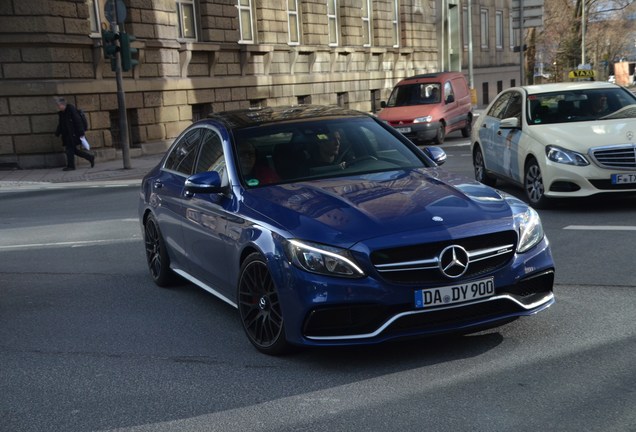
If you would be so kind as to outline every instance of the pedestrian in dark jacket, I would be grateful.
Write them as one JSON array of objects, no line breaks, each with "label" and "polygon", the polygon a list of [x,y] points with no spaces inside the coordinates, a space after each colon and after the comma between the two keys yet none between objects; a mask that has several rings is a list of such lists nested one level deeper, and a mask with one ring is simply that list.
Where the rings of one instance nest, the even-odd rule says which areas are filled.
[{"label": "pedestrian in dark jacket", "polygon": [[75,170],[75,155],[79,156],[90,162],[91,168],[94,167],[95,158],[91,153],[84,151],[81,147],[80,137],[84,137],[85,133],[84,127],[78,111],[72,104],[68,104],[65,99],[61,97],[54,98],[58,108],[59,121],[55,135],[62,138],[67,160],[67,166],[63,169],[64,171]]}]

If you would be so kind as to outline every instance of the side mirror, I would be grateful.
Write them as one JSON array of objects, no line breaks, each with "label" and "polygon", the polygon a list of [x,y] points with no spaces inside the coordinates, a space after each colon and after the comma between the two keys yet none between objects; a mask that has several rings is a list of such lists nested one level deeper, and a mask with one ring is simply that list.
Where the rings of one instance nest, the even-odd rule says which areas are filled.
[{"label": "side mirror", "polygon": [[435,146],[427,146],[422,150],[438,165],[444,164],[447,158],[447,155],[443,149],[439,147]]},{"label": "side mirror", "polygon": [[520,127],[519,124],[519,119],[516,117],[509,117],[511,118],[506,118],[501,120],[500,125],[499,124],[500,129],[516,129]]},{"label": "side mirror", "polygon": [[185,193],[191,195],[195,193],[220,193],[224,191],[224,189],[221,184],[221,178],[219,173],[215,171],[210,171],[206,172],[198,173],[187,178],[185,182]]},{"label": "side mirror", "polygon": [[386,102],[385,101],[381,101],[380,103],[380,107],[383,108],[387,107],[386,106]]},{"label": "side mirror", "polygon": [[451,94],[447,96],[446,101],[447,105],[449,103],[453,103],[455,100],[454,96],[455,95]]}]

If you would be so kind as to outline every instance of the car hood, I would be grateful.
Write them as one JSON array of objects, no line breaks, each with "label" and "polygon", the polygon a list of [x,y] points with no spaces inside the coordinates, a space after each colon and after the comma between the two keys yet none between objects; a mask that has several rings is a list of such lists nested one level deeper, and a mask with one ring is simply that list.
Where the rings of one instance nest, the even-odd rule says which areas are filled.
[{"label": "car hood", "polygon": [[469,230],[474,235],[512,227],[511,209],[503,196],[493,189],[471,180],[437,168],[377,173],[360,176],[318,180],[299,183],[270,186],[246,191],[243,197],[243,204],[295,238],[347,247],[366,239],[386,237],[396,239],[417,236],[423,236],[429,241],[460,237]]},{"label": "car hood", "polygon": [[589,148],[600,146],[633,143],[634,135],[636,131],[636,119],[631,118],[629,119],[601,120],[596,121],[564,123],[544,125],[532,125],[528,127],[528,134],[532,137],[545,145],[556,145],[583,153],[587,153]]}]

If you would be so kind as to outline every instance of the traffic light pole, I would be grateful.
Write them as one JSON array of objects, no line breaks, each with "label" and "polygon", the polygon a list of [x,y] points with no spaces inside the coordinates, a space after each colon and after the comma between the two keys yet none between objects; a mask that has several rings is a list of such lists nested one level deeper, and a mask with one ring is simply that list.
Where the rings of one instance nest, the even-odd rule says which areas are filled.
[{"label": "traffic light pole", "polygon": [[[119,113],[119,125],[122,150],[123,166],[124,169],[131,169],[130,152],[127,112],[126,108],[125,93],[123,87],[121,52],[115,55],[116,66],[115,70],[117,89],[117,97]],[[116,21],[111,23],[111,28],[119,35],[119,25]],[[113,1],[114,12],[114,16],[118,18],[117,9],[117,1]]]}]

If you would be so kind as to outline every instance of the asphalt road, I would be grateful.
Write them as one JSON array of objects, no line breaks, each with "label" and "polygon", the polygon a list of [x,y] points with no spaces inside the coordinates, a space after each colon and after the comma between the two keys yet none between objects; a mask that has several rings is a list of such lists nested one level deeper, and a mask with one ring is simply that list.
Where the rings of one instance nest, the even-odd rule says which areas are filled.
[{"label": "asphalt road", "polygon": [[[0,431],[354,431],[423,430],[446,431],[634,431],[636,423],[636,319],[636,278],[633,271],[634,199],[606,199],[590,207],[590,201],[571,203],[541,213],[557,264],[556,303],[546,311],[493,330],[472,335],[414,340],[363,348],[310,349],[282,358],[266,357],[253,349],[243,334],[236,310],[188,283],[172,289],[155,288],[147,274],[141,233],[136,217],[137,189],[129,187],[101,187],[0,193]],[[449,154],[448,169],[472,174],[468,149],[459,138],[450,137],[444,146]]]}]

